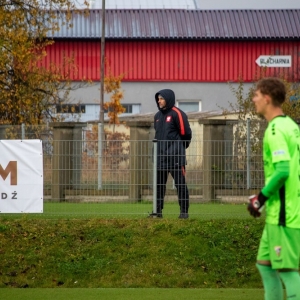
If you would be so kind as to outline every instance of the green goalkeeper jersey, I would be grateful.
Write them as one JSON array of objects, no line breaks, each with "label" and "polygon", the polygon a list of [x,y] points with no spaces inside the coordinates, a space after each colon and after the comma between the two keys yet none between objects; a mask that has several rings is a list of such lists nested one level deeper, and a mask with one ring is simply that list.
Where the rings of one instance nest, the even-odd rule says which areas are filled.
[{"label": "green goalkeeper jersey", "polygon": [[263,155],[265,184],[267,185],[274,171],[274,164],[283,161],[289,162],[289,175],[283,186],[280,187],[279,190],[275,191],[266,202],[266,223],[285,226],[292,228],[300,228],[300,134],[299,127],[289,116],[279,116],[270,121],[264,135],[263,144]]}]

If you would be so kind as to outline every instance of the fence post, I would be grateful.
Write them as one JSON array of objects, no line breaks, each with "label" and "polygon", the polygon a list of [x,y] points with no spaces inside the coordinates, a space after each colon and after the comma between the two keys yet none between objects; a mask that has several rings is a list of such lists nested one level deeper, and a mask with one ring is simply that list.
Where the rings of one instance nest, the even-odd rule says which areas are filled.
[{"label": "fence post", "polygon": [[65,201],[65,194],[67,189],[75,189],[80,187],[81,169],[82,145],[82,127],[86,127],[86,123],[60,122],[54,122],[49,124],[53,129],[53,146],[52,169],[52,181],[51,192],[52,200],[59,201]]},{"label": "fence post", "polygon": [[216,200],[217,198],[216,190],[222,185],[222,182],[224,181],[225,163],[226,156],[225,153],[226,149],[225,144],[225,127],[228,123],[226,122],[230,120],[200,119],[198,124],[203,124],[203,200],[207,201]]},{"label": "fence post", "polygon": [[24,140],[25,138],[25,125],[23,122],[21,125],[21,139]]},{"label": "fence post", "polygon": [[143,121],[130,121],[126,123],[130,128],[130,154],[129,158],[130,172],[129,197],[129,200],[135,200],[140,201],[142,198],[142,192],[143,188],[149,185],[149,157],[148,148],[150,129],[151,123]]},{"label": "fence post", "polygon": [[153,215],[156,215],[157,213],[157,139],[154,139],[153,142],[153,212],[152,210]]},{"label": "fence post", "polygon": [[251,158],[251,149],[250,132],[251,128],[250,127],[250,118],[247,118],[247,143],[246,141],[247,147],[247,188],[248,190],[251,189],[251,176],[250,172]]},{"label": "fence post", "polygon": [[98,123],[98,190],[101,190],[103,187],[102,179],[103,163],[103,147],[104,139],[103,135],[104,130],[104,126],[102,123]]}]

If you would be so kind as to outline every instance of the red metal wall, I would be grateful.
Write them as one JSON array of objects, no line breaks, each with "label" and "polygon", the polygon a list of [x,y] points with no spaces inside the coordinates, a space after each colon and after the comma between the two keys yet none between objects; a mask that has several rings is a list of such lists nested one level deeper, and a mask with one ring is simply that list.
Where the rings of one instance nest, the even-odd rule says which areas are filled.
[{"label": "red metal wall", "polygon": [[[202,82],[219,82],[236,81],[241,75],[244,81],[252,81],[262,68],[258,67],[255,61],[261,55],[292,55],[292,68],[267,68],[267,75],[273,75],[280,72],[287,72],[291,75],[295,75],[300,72],[300,41],[175,41],[165,40],[131,41],[117,41],[107,40],[105,56],[114,75],[125,73],[124,81],[179,81]],[[72,75],[72,80],[90,79],[95,81],[100,79],[100,41],[79,40],[57,40],[54,45],[50,46],[47,50],[48,55],[44,62],[46,66],[53,62],[60,64],[64,53],[70,56],[74,54],[75,62],[78,67],[78,73]]]}]

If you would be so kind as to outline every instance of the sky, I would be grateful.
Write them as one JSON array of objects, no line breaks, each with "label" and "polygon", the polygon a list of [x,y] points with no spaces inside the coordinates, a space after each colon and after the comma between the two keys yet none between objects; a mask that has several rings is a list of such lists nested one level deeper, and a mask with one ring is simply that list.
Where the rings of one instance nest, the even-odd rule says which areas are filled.
[{"label": "sky", "polygon": [[[108,9],[112,9],[119,8],[117,9],[132,8],[138,9],[141,8],[147,9],[156,8],[173,8],[196,9],[296,9],[300,9],[300,0],[105,0],[105,7]],[[89,0],[91,8],[101,8],[102,4],[102,0]],[[85,0],[76,0],[77,2],[81,3]]]},{"label": "sky", "polygon": [[300,0],[197,0],[197,4],[199,9],[291,9],[300,8]]}]

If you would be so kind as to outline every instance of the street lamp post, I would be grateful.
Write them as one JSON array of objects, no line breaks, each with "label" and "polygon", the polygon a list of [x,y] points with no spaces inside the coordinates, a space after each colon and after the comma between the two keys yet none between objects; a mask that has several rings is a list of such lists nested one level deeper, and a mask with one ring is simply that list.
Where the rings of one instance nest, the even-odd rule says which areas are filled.
[{"label": "street lamp post", "polygon": [[100,77],[101,81],[100,96],[100,117],[98,125],[98,190],[102,189],[102,175],[103,157],[103,153],[104,131],[104,88],[105,66],[105,0],[102,0],[102,21],[101,34],[102,32],[101,39],[101,62]]}]

